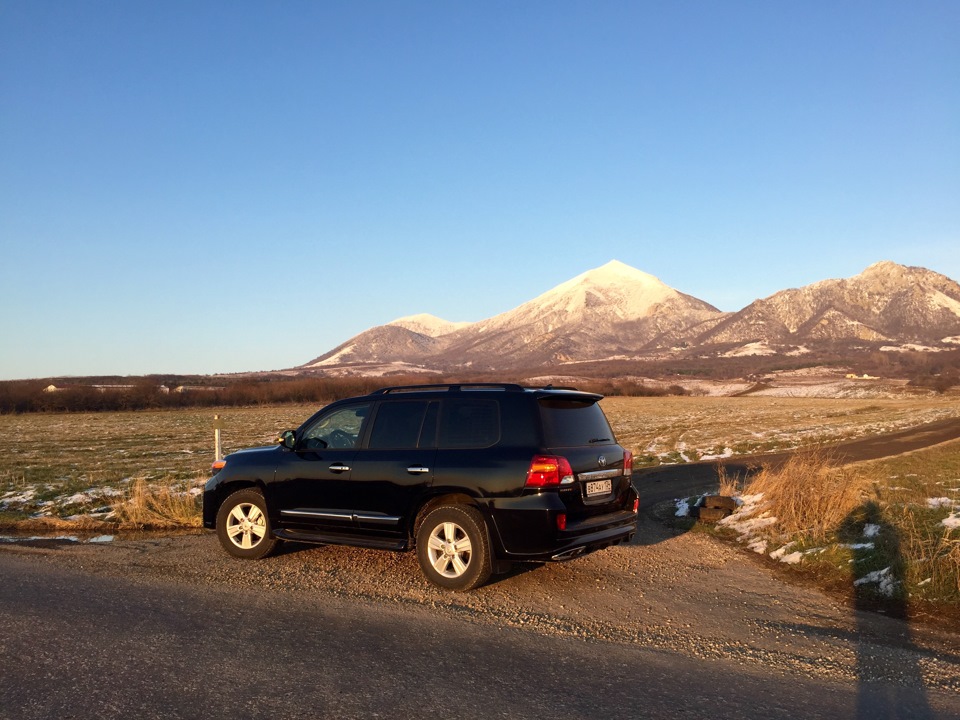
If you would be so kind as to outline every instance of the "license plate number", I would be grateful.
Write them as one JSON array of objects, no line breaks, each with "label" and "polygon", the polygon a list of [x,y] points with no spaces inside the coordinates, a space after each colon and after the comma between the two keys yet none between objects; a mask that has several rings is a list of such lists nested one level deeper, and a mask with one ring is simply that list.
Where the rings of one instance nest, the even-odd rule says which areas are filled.
[{"label": "license plate number", "polygon": [[586,483],[586,494],[588,497],[606,494],[610,493],[612,489],[612,482],[609,478],[604,480],[592,481]]}]

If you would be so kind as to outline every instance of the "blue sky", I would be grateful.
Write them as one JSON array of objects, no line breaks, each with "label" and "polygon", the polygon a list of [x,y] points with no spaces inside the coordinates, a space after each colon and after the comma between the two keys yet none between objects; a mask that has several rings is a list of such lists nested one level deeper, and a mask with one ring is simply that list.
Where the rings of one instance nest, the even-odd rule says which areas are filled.
[{"label": "blue sky", "polygon": [[0,379],[96,374],[207,373],[281,369],[306,362],[366,328],[424,311],[452,320],[479,320],[503,312],[586,270],[616,258],[724,310],[738,310],[756,298],[827,278],[852,276],[882,258],[960,276],[960,2],[940,2],[449,2],[64,2],[0,0]]}]

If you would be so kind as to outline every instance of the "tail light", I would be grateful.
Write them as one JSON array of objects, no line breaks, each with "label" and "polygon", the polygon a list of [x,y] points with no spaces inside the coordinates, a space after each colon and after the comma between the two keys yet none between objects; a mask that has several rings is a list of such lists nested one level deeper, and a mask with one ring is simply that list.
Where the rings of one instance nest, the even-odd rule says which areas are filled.
[{"label": "tail light", "polygon": [[573,482],[573,471],[567,459],[559,456],[536,455],[532,460],[527,474],[526,487],[534,488],[553,487],[558,486],[564,481]]},{"label": "tail light", "polygon": [[633,504],[633,513],[638,513],[639,507],[639,498],[635,498]]},{"label": "tail light", "polygon": [[633,455],[632,451],[628,450],[624,450],[623,465],[623,476],[632,476]]}]

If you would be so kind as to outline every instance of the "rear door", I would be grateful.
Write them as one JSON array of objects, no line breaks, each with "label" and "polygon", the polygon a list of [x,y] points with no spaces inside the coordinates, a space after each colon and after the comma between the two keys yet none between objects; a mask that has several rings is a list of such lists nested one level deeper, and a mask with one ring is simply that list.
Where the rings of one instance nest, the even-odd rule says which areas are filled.
[{"label": "rear door", "polygon": [[358,528],[365,533],[403,537],[412,511],[433,481],[439,401],[419,400],[390,400],[378,404],[366,446],[355,457],[349,482],[351,505]]}]

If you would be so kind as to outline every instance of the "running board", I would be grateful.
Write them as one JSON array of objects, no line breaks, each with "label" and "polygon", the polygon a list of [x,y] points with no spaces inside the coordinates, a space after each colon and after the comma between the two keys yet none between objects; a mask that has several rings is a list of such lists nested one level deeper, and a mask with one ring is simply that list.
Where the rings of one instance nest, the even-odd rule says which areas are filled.
[{"label": "running board", "polygon": [[319,533],[288,529],[275,529],[272,534],[284,540],[321,544],[347,545],[351,546],[401,551],[408,549],[410,543],[405,539],[371,538],[357,535],[334,533]]}]

